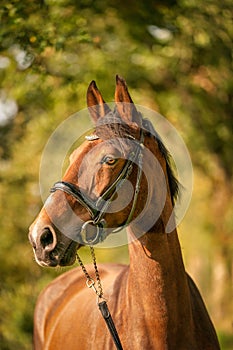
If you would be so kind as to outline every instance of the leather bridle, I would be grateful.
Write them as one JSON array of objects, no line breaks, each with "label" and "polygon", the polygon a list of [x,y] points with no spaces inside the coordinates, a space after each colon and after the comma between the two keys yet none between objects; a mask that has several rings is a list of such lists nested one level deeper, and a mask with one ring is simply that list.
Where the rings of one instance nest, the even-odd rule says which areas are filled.
[{"label": "leather bridle", "polygon": [[[116,193],[124,183],[130,175],[132,171],[134,163],[138,163],[137,177],[132,206],[128,218],[124,224],[112,231],[113,232],[117,232],[121,230],[131,222],[135,209],[140,188],[142,172],[142,153],[144,138],[143,130],[141,129],[140,139],[139,141],[131,137],[136,144],[136,149],[129,154],[126,162],[123,168],[115,180],[96,201],[93,200],[82,191],[75,185],[69,182],[63,181],[56,182],[53,186],[50,191],[52,193],[58,190],[62,191],[70,195],[84,207],[89,213],[92,219],[87,221],[82,225],[81,232],[82,243],[89,245],[93,245],[103,241],[106,237],[105,229],[107,224],[103,218]],[[88,239],[86,233],[86,226],[89,224],[96,226],[96,234],[94,238]],[[91,136],[88,140],[98,139],[99,137],[95,135],[95,138]]]},{"label": "leather bridle", "polygon": [[[107,227],[104,216],[116,193],[129,177],[132,171],[135,162],[137,165],[137,175],[131,209],[127,219],[124,224],[112,231],[113,232],[118,232],[128,225],[132,220],[135,210],[140,189],[142,174],[142,157],[143,159],[144,137],[142,128],[140,134],[140,139],[138,140],[129,135],[128,138],[134,141],[136,145],[134,150],[129,153],[125,164],[115,180],[96,201],[92,199],[81,191],[79,187],[69,182],[63,181],[56,182],[50,191],[53,193],[59,190],[64,192],[73,197],[77,201],[87,210],[91,217],[91,219],[83,223],[80,234],[82,239],[82,243],[90,246],[94,253],[93,245],[102,241],[106,236],[105,228]],[[117,350],[123,350],[123,348],[105,299],[103,297],[103,292],[96,263],[94,264],[96,273],[96,277],[100,287],[101,287],[99,292],[95,287],[95,283],[94,281],[87,272],[78,254],[77,255],[78,260],[87,278],[87,282],[92,282],[87,284],[88,288],[93,288],[98,297],[98,305],[102,315],[107,325]],[[96,234],[94,238],[88,239],[87,236],[86,228],[88,224],[94,225],[96,228]],[[92,135],[87,138],[91,141],[100,138],[96,135]]]}]

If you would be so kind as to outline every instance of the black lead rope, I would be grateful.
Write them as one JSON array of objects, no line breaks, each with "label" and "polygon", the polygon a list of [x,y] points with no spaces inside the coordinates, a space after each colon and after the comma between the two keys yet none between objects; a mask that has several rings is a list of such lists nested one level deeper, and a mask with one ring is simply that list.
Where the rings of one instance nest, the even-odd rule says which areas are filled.
[{"label": "black lead rope", "polygon": [[99,308],[104,319],[106,323],[110,333],[116,346],[117,350],[123,350],[120,340],[111,315],[107,305],[106,301],[103,301],[98,303]]},{"label": "black lead rope", "polygon": [[[97,288],[95,285],[95,280],[90,276],[85,267],[78,253],[76,253],[77,259],[82,270],[85,275],[86,279],[86,284],[88,288],[92,288],[96,294],[98,298],[98,304],[99,309],[106,323],[113,340],[115,344],[117,350],[123,350],[120,339],[119,337],[113,320],[106,301],[103,296],[103,291],[100,278],[99,272],[97,266],[95,254],[93,246],[90,246],[90,251],[92,256],[95,273],[96,280],[97,284]],[[99,301],[100,299],[104,299],[101,301]]]}]

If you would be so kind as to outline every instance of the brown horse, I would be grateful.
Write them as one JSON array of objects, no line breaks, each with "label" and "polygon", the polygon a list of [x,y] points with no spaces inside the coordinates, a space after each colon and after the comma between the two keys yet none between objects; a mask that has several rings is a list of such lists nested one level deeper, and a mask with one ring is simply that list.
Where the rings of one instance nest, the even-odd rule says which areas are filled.
[{"label": "brown horse", "polygon": [[[76,149],[70,158],[70,164],[61,182],[55,184],[47,202],[30,228],[29,238],[34,250],[37,262],[43,266],[59,266],[74,264],[77,249],[86,243],[92,245],[104,239],[118,227],[128,226],[130,265],[108,264],[98,266],[108,304],[122,343],[123,349],[127,350],[156,349],[189,350],[220,349],[215,331],[199,292],[193,281],[185,271],[180,247],[175,226],[171,233],[166,233],[166,226],[172,215],[174,203],[178,190],[178,185],[170,166],[168,153],[158,135],[154,136],[149,122],[143,119],[133,103],[124,80],[117,75],[115,97],[115,108],[112,112],[103,99],[93,80],[87,91],[87,104],[96,126],[94,131],[81,146]],[[114,349],[114,344],[100,313],[92,290],[85,287],[83,272],[80,268],[76,268],[54,280],[41,294],[37,303],[34,320],[34,345],[36,350],[75,349],[85,350]],[[128,189],[133,187],[133,195]]]}]

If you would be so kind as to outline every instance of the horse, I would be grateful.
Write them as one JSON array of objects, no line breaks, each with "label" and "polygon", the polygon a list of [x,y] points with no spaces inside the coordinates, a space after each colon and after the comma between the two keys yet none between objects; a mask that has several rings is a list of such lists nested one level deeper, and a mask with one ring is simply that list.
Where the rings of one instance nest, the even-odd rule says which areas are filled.
[{"label": "horse", "polygon": [[[29,230],[29,239],[34,251],[36,261],[42,266],[72,266],[76,259],[76,252],[84,245],[93,246],[110,235],[117,234],[118,228],[127,227],[129,257],[130,265],[114,264],[98,264],[98,272],[104,287],[104,296],[108,301],[108,305],[123,348],[127,350],[149,349],[154,350],[176,349],[183,350],[212,350],[220,348],[215,330],[199,291],[192,279],[185,270],[176,225],[168,234],[166,227],[169,220],[175,220],[173,209],[179,190],[179,184],[172,170],[169,153],[150,123],[137,109],[133,102],[124,79],[116,75],[115,106],[112,111],[104,100],[94,80],[90,84],[87,91],[87,106],[96,128],[70,156],[70,163],[61,181],[54,185],[46,202]],[[109,350],[114,348],[114,344],[96,304],[92,288],[86,288],[82,269],[76,267],[53,280],[39,296],[34,313],[34,350],[57,350],[61,349],[78,350]],[[94,267],[88,266],[90,275],[96,272]]]}]

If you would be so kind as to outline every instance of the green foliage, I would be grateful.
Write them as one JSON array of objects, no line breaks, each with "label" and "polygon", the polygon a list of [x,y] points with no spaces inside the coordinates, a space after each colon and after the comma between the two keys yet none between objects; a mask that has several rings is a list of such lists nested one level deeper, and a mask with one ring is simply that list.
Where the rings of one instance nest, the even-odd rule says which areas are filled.
[{"label": "green foliage", "polygon": [[[232,102],[231,44],[232,40],[231,3],[227,0],[220,3],[215,0],[202,1],[168,0],[161,2],[136,0],[127,2],[112,0],[94,2],[90,0],[70,0],[12,1],[2,0],[0,11],[0,106],[16,102],[18,110],[0,125],[0,208],[1,215],[0,266],[0,341],[2,349],[31,349],[32,315],[35,302],[41,288],[64,270],[48,270],[38,267],[34,261],[31,249],[27,239],[27,230],[41,206],[38,184],[40,156],[49,137],[59,123],[73,113],[85,107],[85,96],[88,83],[95,78],[107,102],[112,100],[114,89],[114,77],[117,72],[125,77],[135,102],[157,110],[168,118],[178,129],[187,143],[192,156],[198,179],[194,193],[193,203],[187,219],[183,224],[186,263],[192,272],[199,271],[203,274],[196,276],[217,324],[227,332],[230,328],[231,289],[224,283],[232,277],[232,183],[232,147],[233,139],[231,110]],[[99,251],[99,261],[127,261],[125,250],[117,249],[113,251]],[[221,295],[214,299],[211,294],[216,282],[222,288]],[[216,261],[222,262],[216,268],[225,270],[218,276],[213,266]],[[201,261],[201,268],[197,269],[195,262]]]},{"label": "green foliage", "polygon": [[233,346],[233,338],[232,334],[220,333],[219,336],[220,341],[222,345],[222,349],[227,350],[231,350]]}]

